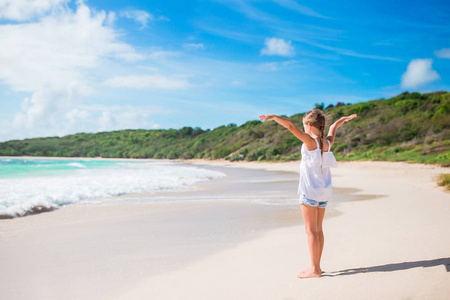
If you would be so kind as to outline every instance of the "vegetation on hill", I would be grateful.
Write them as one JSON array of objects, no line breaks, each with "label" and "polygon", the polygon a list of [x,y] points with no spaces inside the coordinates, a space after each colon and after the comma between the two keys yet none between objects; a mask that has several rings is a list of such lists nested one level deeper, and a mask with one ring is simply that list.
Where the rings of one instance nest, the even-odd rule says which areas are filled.
[{"label": "vegetation on hill", "polygon": [[[254,120],[239,126],[232,124],[221,126],[211,130],[187,127],[179,129],[155,130],[127,130],[93,133],[81,133],[60,137],[51,137],[9,141],[0,143],[0,156],[21,156],[99,157],[110,158],[153,158],[186,159],[196,158],[258,161],[280,161],[300,159],[301,142],[283,127],[274,122],[262,122]],[[393,98],[374,100],[362,103],[329,105],[324,110],[328,117],[327,127],[342,116],[358,113],[358,117],[351,122],[345,124],[338,130],[336,140],[332,149],[339,160],[375,160],[404,161],[450,165],[450,92],[437,92],[425,94],[405,92]],[[303,114],[295,114],[289,118],[301,128]],[[316,104],[316,107],[323,108],[323,104]]]}]

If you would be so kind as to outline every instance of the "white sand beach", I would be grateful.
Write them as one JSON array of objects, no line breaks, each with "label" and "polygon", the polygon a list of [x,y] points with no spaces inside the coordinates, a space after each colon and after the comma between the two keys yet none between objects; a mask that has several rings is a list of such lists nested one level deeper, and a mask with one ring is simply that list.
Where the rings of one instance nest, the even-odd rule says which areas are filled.
[{"label": "white sand beach", "polygon": [[51,212],[0,221],[0,287],[4,299],[375,299],[448,299],[450,292],[450,194],[437,186],[433,176],[442,173],[449,173],[450,169],[427,165],[384,162],[339,162],[339,168],[332,170],[334,188],[350,200],[330,203],[324,222],[325,245],[322,260],[323,278],[297,279],[297,273],[309,265],[307,242],[299,206],[296,202],[296,182],[299,162],[279,163],[242,163],[191,161],[187,163],[228,170],[227,179],[197,184],[198,189],[190,192],[179,192],[176,197],[186,197],[189,201],[148,204],[144,202],[103,206],[87,205],[69,205]]},{"label": "white sand beach", "polygon": [[[261,238],[249,241],[181,269],[158,276],[143,279],[119,295],[119,299],[316,299],[448,299],[450,292],[450,236],[448,232],[450,225],[450,194],[437,187],[432,177],[440,173],[448,173],[448,169],[425,165],[383,162],[341,162],[338,169],[333,170],[333,183],[335,187],[355,189],[355,193],[367,195],[381,195],[375,199],[341,203],[338,208],[342,215],[324,220],[325,245],[321,268],[327,273],[321,278],[297,279],[296,274],[310,264],[304,226],[300,225],[271,231]],[[237,167],[297,171],[298,163],[275,164],[243,163]],[[214,163],[218,165],[237,166],[229,163]]]}]

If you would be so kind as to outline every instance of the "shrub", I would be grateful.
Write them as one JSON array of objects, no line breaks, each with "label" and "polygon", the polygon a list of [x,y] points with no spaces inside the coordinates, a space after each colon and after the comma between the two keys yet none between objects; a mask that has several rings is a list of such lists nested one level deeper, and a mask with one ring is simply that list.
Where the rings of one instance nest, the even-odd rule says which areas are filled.
[{"label": "shrub", "polygon": [[437,180],[437,185],[445,187],[449,192],[450,190],[450,173],[446,173],[448,174],[442,174],[438,175]]},{"label": "shrub", "polygon": [[178,153],[174,151],[170,151],[167,156],[168,159],[176,159],[180,156],[179,155]]}]

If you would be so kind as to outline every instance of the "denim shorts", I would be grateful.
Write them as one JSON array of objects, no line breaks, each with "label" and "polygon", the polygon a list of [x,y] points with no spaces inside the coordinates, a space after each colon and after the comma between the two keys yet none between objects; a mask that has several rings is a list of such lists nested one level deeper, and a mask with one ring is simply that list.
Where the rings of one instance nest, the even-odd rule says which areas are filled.
[{"label": "denim shorts", "polygon": [[310,199],[306,198],[306,197],[303,193],[300,197],[299,202],[300,200],[300,204],[302,204],[314,207],[325,208],[328,202],[329,201],[320,202]]}]

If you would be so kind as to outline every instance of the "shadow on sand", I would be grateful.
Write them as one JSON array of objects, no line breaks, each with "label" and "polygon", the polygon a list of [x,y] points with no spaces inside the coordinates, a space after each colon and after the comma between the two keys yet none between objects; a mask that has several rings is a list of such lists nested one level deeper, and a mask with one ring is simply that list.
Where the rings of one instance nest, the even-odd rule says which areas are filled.
[{"label": "shadow on sand", "polygon": [[389,272],[403,270],[420,267],[432,267],[436,266],[441,265],[445,266],[447,272],[450,272],[450,257],[446,258],[442,258],[438,259],[407,262],[389,264],[369,267],[364,267],[349,269],[342,270],[333,272],[324,272],[321,277],[331,277],[347,275],[353,275],[362,273],[383,272]]}]

